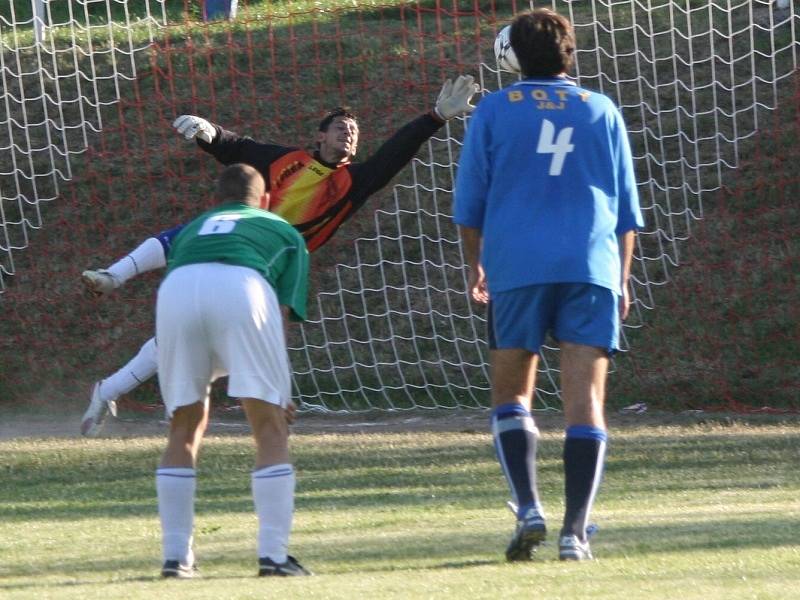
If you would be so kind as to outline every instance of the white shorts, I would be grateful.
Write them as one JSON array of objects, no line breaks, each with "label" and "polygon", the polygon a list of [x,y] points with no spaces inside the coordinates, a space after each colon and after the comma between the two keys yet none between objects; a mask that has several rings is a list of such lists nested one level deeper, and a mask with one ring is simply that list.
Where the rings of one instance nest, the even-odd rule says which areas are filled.
[{"label": "white shorts", "polygon": [[179,267],[167,276],[158,290],[156,317],[159,385],[168,417],[178,408],[200,402],[208,402],[210,383],[219,377],[229,375],[227,395],[237,398],[254,398],[285,407],[291,395],[291,375],[280,309],[275,292],[262,276],[251,268],[214,263],[202,263]]}]

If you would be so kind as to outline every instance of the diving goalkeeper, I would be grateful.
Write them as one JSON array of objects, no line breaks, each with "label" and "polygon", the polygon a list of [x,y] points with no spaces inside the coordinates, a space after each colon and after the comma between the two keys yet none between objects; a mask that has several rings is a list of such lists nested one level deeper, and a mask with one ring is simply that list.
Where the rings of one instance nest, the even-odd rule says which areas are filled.
[{"label": "diving goalkeeper", "polygon": [[[270,198],[270,210],[284,218],[302,234],[310,253],[324,245],[345,222],[362,207],[370,196],[385,186],[415,155],[421,146],[450,119],[467,114],[475,107],[469,102],[479,88],[471,75],[461,75],[453,81],[447,80],[439,93],[434,108],[404,125],[380,146],[374,154],[362,162],[352,162],[358,146],[359,128],[355,115],[345,108],[334,108],[320,121],[314,153],[298,148],[260,142],[239,135],[198,116],[183,115],[174,120],[173,127],[188,140],[195,139],[199,147],[225,165],[243,163],[254,167],[264,178]],[[137,355],[118,371],[93,385],[89,405],[81,421],[81,434],[90,436],[98,433],[108,412],[116,415],[116,400],[154,375],[157,370],[157,351],[155,339],[150,339],[141,348]],[[184,225],[179,225],[146,240],[130,253],[106,269],[84,271],[81,278],[88,290],[98,296],[105,295],[140,273],[165,266],[170,245]]]}]

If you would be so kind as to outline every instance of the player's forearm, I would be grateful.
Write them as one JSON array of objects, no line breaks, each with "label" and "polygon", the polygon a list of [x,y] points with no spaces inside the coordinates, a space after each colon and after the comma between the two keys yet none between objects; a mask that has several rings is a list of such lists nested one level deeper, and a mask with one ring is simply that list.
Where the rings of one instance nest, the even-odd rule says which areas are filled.
[{"label": "player's forearm", "polygon": [[414,119],[397,130],[378,150],[372,158],[377,158],[376,162],[387,163],[387,167],[401,168],[412,159],[422,144],[444,125],[443,121],[430,112],[428,112]]},{"label": "player's forearm", "polygon": [[200,148],[213,156],[217,160],[223,164],[227,165],[239,162],[244,162],[242,158],[242,150],[244,141],[250,138],[241,138],[238,134],[224,129],[218,125],[212,124],[216,132],[212,142],[207,142],[201,139],[196,138],[197,143]]},{"label": "player's forearm", "polygon": [[621,284],[623,287],[627,285],[629,280],[631,267],[635,244],[635,239],[636,233],[634,229],[618,236],[618,242],[620,255],[621,271]]},{"label": "player's forearm", "polygon": [[216,160],[225,165],[230,165],[236,163],[243,163],[255,167],[267,181],[270,163],[294,149],[274,144],[257,142],[251,138],[226,130],[217,125],[213,125],[216,132],[213,142],[209,143],[199,139],[197,141],[199,147],[213,156]]},{"label": "player's forearm", "polygon": [[477,269],[480,262],[480,257],[481,241],[482,235],[479,229],[463,226],[459,226],[459,230],[462,242],[465,264],[473,270]]},{"label": "player's forearm", "polygon": [[[364,162],[354,166],[358,169],[359,177],[363,177],[363,194],[360,194],[364,199],[384,186],[403,168],[413,159],[422,144],[430,138],[444,123],[428,112],[403,126],[398,131],[382,144],[378,150]],[[358,182],[353,182],[355,187]]]}]

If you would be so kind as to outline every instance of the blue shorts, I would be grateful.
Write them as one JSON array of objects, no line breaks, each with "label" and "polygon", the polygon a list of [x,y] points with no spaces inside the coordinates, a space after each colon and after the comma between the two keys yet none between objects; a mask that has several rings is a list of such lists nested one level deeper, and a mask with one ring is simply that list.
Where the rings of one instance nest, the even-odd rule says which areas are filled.
[{"label": "blue shorts", "polygon": [[538,354],[548,332],[559,342],[567,342],[601,348],[612,354],[619,349],[619,331],[620,323],[618,309],[619,297],[608,288],[586,283],[559,283],[534,285],[493,294],[490,305],[488,325],[490,349],[525,349]]}]

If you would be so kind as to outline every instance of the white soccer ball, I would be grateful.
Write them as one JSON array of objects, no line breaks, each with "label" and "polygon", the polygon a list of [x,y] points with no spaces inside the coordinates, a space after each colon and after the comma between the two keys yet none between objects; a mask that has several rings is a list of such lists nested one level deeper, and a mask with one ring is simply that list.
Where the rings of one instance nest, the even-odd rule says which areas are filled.
[{"label": "white soccer ball", "polygon": [[511,46],[510,39],[510,32],[511,26],[507,25],[498,33],[494,43],[494,50],[498,68],[505,71],[513,73],[519,73],[521,71],[518,60]]}]

